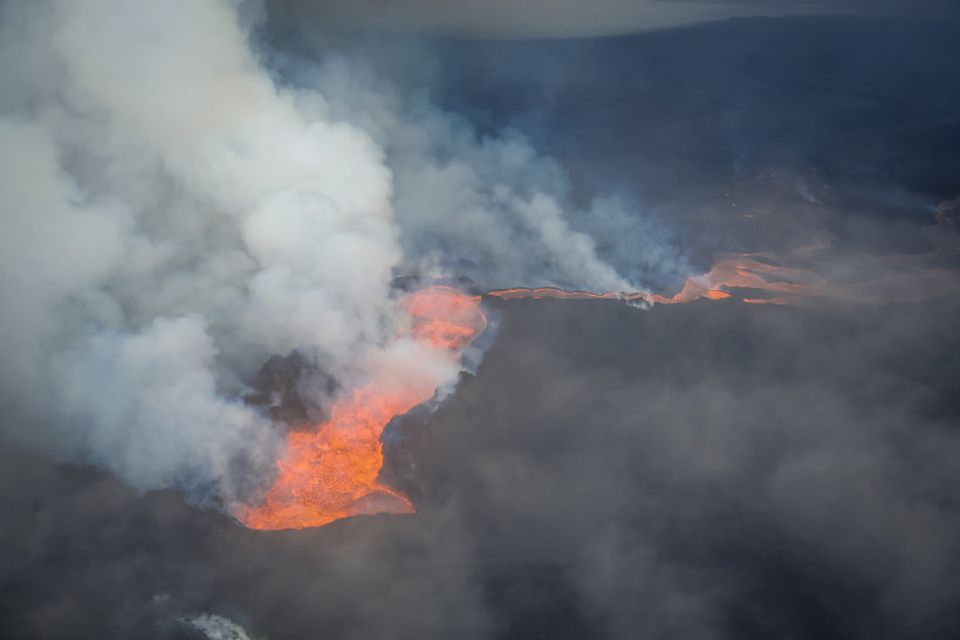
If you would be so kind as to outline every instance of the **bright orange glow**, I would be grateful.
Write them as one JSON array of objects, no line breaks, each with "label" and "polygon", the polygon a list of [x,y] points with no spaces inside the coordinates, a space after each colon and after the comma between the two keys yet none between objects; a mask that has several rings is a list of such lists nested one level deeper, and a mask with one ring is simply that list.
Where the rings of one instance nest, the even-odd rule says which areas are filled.
[{"label": "bright orange glow", "polygon": [[724,291],[720,290],[709,290],[703,295],[712,300],[718,300],[730,298],[731,296],[730,294]]},{"label": "bright orange glow", "polygon": [[[347,516],[377,513],[413,513],[414,507],[404,494],[379,482],[378,477],[383,464],[381,433],[391,419],[408,411],[430,398],[435,391],[414,380],[377,379],[339,399],[332,407],[329,420],[310,432],[289,432],[285,456],[277,462],[277,477],[258,505],[240,507],[236,516],[248,527],[259,529],[296,529],[321,526]],[[417,341],[442,349],[455,360],[486,326],[479,296],[470,296],[449,287],[436,286],[410,294],[401,302],[411,319],[409,335]]]}]

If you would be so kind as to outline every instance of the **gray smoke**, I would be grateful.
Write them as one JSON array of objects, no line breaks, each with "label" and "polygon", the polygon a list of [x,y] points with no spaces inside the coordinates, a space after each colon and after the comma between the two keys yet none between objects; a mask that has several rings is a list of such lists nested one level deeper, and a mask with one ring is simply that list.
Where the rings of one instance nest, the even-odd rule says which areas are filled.
[{"label": "gray smoke", "polygon": [[269,419],[239,400],[252,373],[272,354],[308,346],[347,389],[382,365],[399,377],[421,376],[437,385],[455,380],[456,367],[414,345],[389,344],[400,319],[390,281],[399,274],[468,275],[480,286],[555,285],[602,290],[641,288],[648,273],[681,273],[687,268],[680,254],[639,218],[633,225],[614,200],[599,200],[585,207],[635,239],[627,272],[614,267],[615,254],[570,222],[573,203],[564,171],[516,134],[481,137],[461,120],[422,103],[410,104],[347,58],[332,58],[295,85],[279,82],[251,44],[251,7],[226,0],[125,2],[102,0],[81,3],[53,0],[2,5],[0,126],[2,242],[0,371],[6,435],[106,466],[140,490],[174,485],[202,496],[236,499],[235,476],[270,467],[279,441]]}]

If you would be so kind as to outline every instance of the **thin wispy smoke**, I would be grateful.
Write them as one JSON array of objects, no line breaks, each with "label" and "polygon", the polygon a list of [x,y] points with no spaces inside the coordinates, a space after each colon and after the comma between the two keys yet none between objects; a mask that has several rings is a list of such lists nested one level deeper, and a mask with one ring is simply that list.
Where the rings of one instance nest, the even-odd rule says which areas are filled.
[{"label": "thin wispy smoke", "polygon": [[199,631],[210,640],[251,640],[251,637],[242,627],[231,620],[218,615],[208,614],[201,614],[190,617],[186,617],[181,620],[182,623]]},{"label": "thin wispy smoke", "polygon": [[244,490],[235,480],[254,478],[275,460],[278,436],[267,417],[240,399],[252,374],[270,355],[304,347],[347,388],[378,362],[443,385],[455,379],[456,366],[409,345],[388,346],[399,318],[391,283],[397,275],[468,276],[479,286],[548,285],[631,290],[643,286],[646,274],[685,269],[681,255],[640,220],[633,228],[611,199],[589,205],[603,218],[619,220],[638,239],[630,272],[620,271],[602,245],[570,222],[569,186],[560,166],[536,153],[518,134],[481,138],[464,121],[423,104],[410,106],[347,58],[333,58],[295,86],[279,82],[252,45],[247,16],[228,0],[127,3],[111,0],[80,3],[53,1],[3,6],[0,138],[4,167],[2,194],[2,389],[8,435],[104,465],[140,489],[174,486],[232,501]]}]

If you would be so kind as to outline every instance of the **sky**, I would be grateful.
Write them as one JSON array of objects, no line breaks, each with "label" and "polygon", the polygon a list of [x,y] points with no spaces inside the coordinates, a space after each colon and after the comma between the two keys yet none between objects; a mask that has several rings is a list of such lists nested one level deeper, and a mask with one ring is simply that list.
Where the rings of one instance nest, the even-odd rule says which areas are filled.
[{"label": "sky", "polygon": [[606,35],[668,28],[738,17],[763,17],[838,14],[869,15],[935,15],[956,14],[957,8],[948,0],[923,0],[916,2],[901,0],[868,1],[864,0],[743,0],[739,2],[724,0],[689,1],[683,0],[484,0],[402,0],[398,2],[367,0],[345,3],[322,0],[270,0],[268,9],[297,21],[312,21],[324,28],[370,29],[456,35],[483,38],[555,38]]}]

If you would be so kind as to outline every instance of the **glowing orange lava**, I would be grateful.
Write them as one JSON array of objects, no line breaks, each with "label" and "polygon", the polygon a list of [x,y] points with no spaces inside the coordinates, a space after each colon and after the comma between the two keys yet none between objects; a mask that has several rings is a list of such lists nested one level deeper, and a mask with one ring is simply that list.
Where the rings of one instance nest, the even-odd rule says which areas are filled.
[{"label": "glowing orange lava", "polygon": [[[351,515],[379,513],[413,513],[413,505],[404,494],[377,481],[383,462],[381,434],[391,419],[430,399],[435,390],[420,381],[391,376],[378,378],[338,400],[332,407],[329,420],[310,432],[289,432],[285,456],[277,462],[278,475],[259,505],[240,507],[235,515],[248,527],[259,529],[295,529],[320,526]],[[411,320],[409,334],[415,341],[444,350],[454,361],[487,325],[477,296],[470,296],[449,287],[435,286],[411,294],[401,301]]]}]

